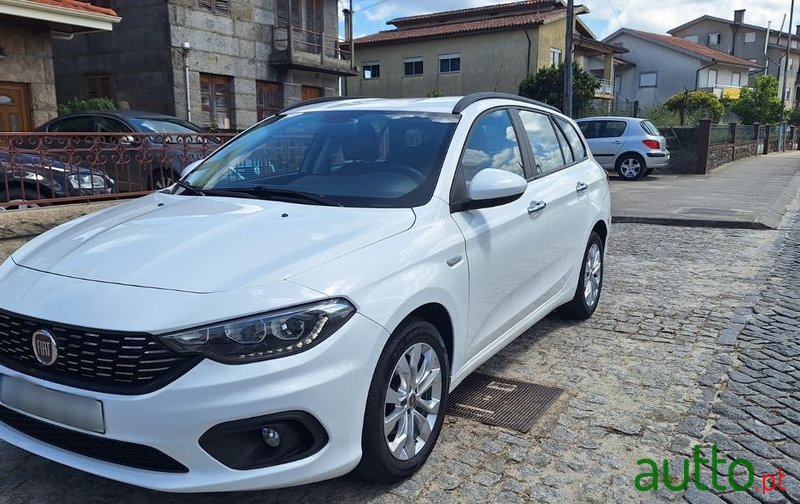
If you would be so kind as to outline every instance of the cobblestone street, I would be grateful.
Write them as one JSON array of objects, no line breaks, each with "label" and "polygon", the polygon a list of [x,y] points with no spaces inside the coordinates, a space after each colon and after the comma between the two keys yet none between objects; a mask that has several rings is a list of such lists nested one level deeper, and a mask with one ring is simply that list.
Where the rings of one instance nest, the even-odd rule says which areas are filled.
[{"label": "cobblestone street", "polygon": [[[206,503],[307,502],[498,502],[679,502],[684,496],[663,488],[645,493],[635,490],[634,477],[645,470],[636,463],[645,457],[656,461],[686,459],[694,443],[702,443],[705,454],[713,443],[730,458],[746,458],[754,463],[757,477],[783,469],[786,492],[724,494],[729,503],[800,500],[800,398],[798,394],[800,341],[800,222],[782,231],[684,228],[635,224],[615,224],[607,264],[605,289],[599,311],[588,321],[577,325],[553,315],[529,331],[481,368],[480,372],[566,389],[552,409],[525,435],[449,416],[438,446],[422,471],[410,480],[392,487],[366,485],[348,478],[287,490],[229,495],[181,496],[160,494],[119,484],[63,467],[0,443],[0,504],[57,500],[61,502],[179,502]],[[711,492],[689,490],[684,497],[691,502],[720,502]]]}]

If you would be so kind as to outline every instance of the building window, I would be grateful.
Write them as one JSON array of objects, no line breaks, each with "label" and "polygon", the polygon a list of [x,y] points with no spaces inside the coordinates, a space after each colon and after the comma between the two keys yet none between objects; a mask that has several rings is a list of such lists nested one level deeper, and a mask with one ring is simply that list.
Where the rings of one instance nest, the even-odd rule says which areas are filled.
[{"label": "building window", "polygon": [[718,46],[720,43],[720,33],[710,33],[712,34],[708,34],[708,45],[711,46]]},{"label": "building window", "polygon": [[376,79],[380,77],[380,64],[376,62],[371,62],[362,64],[362,75],[363,79],[367,80],[372,79]]},{"label": "building window", "polygon": [[745,35],[744,42],[747,44],[751,44],[755,43],[756,39],[756,32],[746,32]]},{"label": "building window", "polygon": [[794,39],[791,43],[791,48],[793,49],[797,49],[798,47],[798,42],[795,40]]},{"label": "building window", "polygon": [[699,39],[699,36],[697,35],[693,35],[691,36],[687,36],[683,39],[694,43],[698,43]]},{"label": "building window", "polygon": [[281,84],[273,82],[257,81],[257,117],[259,121],[276,114],[282,109],[283,101]]},{"label": "building window", "polygon": [[791,58],[789,58],[788,62],[788,66],[789,70],[792,70],[793,68],[794,60]]},{"label": "building window", "polygon": [[415,58],[411,59],[404,59],[404,76],[411,76],[422,75],[424,72],[424,63],[422,58]]},{"label": "building window", "polygon": [[203,117],[204,122],[215,128],[222,129],[232,129],[234,121],[232,111],[233,96],[232,87],[232,78],[225,76],[200,73],[201,98]]},{"label": "building window", "polygon": [[640,79],[639,86],[640,88],[657,87],[658,72],[648,72],[640,74]]},{"label": "building window", "polygon": [[88,98],[108,97],[112,97],[111,80],[111,74],[97,74],[95,75],[89,75],[85,77],[86,87],[86,91]]},{"label": "building window", "polygon": [[324,92],[322,88],[314,86],[307,86],[303,85],[301,88],[301,97],[303,101],[308,100],[320,98],[324,96]]},{"label": "building window", "polygon": [[460,64],[461,60],[460,54],[450,54],[446,55],[440,55],[439,57],[440,73],[453,73],[460,72],[461,68]]},{"label": "building window", "polygon": [[741,87],[741,77],[742,77],[741,73],[732,73],[732,78],[731,83],[733,87]]},{"label": "building window", "polygon": [[707,77],[707,86],[708,88],[712,88],[716,87],[717,83],[718,74],[717,70],[708,70]]},{"label": "building window", "polygon": [[550,48],[550,66],[559,66],[562,61],[562,50],[555,48]]},{"label": "building window", "polygon": [[210,11],[216,14],[227,14],[230,12],[229,5],[229,0],[198,0],[198,6],[202,8]]}]

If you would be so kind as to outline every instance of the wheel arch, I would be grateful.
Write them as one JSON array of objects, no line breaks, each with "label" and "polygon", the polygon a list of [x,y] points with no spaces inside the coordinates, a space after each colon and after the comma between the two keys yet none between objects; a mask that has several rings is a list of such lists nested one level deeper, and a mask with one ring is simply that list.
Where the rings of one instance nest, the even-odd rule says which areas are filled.
[{"label": "wheel arch", "polygon": [[602,220],[598,220],[592,228],[592,232],[596,232],[600,237],[604,247],[604,249],[607,243],[608,231],[608,225]]},{"label": "wheel arch", "polygon": [[[454,330],[452,320],[450,314],[444,305],[436,302],[431,302],[418,307],[402,319],[398,327],[411,318],[419,318],[427,321],[434,325],[440,333],[444,342],[451,368],[451,375],[454,353]],[[396,326],[393,331],[397,329]]]},{"label": "wheel arch", "polygon": [[617,155],[617,158],[615,162],[615,168],[619,168],[623,160],[627,157],[634,157],[638,158],[641,162],[644,169],[647,169],[647,163],[645,157],[641,153],[634,151],[626,151]]}]

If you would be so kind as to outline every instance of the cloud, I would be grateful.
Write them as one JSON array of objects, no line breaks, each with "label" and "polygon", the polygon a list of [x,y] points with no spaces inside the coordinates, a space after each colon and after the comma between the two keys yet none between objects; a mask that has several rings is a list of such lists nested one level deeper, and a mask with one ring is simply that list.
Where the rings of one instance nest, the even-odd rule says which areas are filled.
[{"label": "cloud", "polygon": [[[598,37],[602,38],[623,27],[663,33],[690,20],[705,14],[732,20],[734,10],[746,7],[745,23],[766,26],[771,19],[773,29],[778,29],[785,12],[787,16],[784,31],[788,29],[788,8],[790,3],[786,0],[759,0],[755,3],[741,0],[639,0],[576,0],[576,4],[587,5],[591,13],[580,17],[594,28]],[[356,27],[359,32],[369,33],[392,28],[384,23],[393,18],[509,2],[507,0],[428,0],[424,2],[409,2],[405,0],[353,0],[356,13]],[[795,24],[800,23],[800,17],[795,16]]]}]

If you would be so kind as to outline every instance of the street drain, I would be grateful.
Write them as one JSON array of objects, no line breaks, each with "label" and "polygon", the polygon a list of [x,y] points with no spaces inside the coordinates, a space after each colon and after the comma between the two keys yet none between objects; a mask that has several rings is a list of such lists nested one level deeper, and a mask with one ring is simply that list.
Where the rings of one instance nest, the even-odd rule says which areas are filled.
[{"label": "street drain", "polygon": [[562,389],[475,373],[472,373],[454,390],[450,397],[449,414],[491,425],[512,429],[523,433],[528,432],[533,425],[549,408],[562,393]]}]

